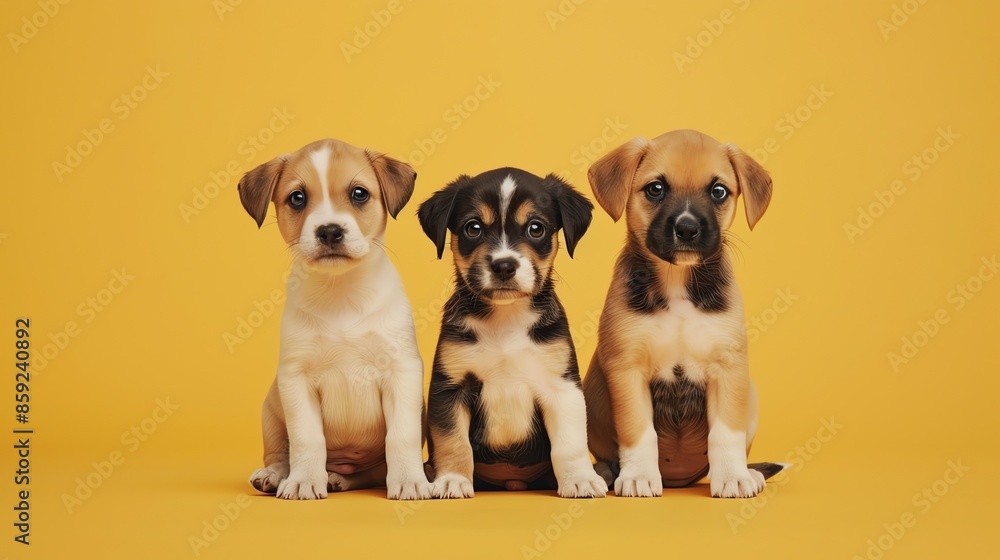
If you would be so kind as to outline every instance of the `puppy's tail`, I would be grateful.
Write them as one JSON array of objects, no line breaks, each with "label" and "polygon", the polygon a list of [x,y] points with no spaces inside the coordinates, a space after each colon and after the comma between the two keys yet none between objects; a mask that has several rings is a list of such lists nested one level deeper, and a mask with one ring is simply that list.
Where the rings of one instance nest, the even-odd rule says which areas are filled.
[{"label": "puppy's tail", "polygon": [[765,480],[770,478],[776,474],[790,467],[791,463],[777,463],[764,462],[760,463],[752,463],[747,465],[748,469],[756,470],[762,474]]}]

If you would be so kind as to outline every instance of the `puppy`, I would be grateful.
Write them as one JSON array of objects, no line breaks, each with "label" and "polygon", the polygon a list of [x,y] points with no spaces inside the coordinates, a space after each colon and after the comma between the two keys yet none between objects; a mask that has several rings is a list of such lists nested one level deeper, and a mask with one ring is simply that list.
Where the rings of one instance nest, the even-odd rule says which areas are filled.
[{"label": "puppy", "polygon": [[423,366],[418,352],[411,309],[398,274],[384,252],[383,240],[388,216],[395,218],[412,194],[416,175],[409,164],[335,140],[322,140],[263,164],[244,175],[237,188],[244,208],[261,226],[271,201],[276,208],[278,228],[294,259],[281,326],[281,342],[277,374],[262,408],[264,467],[253,473],[249,481],[257,490],[286,499],[324,499],[328,492],[386,485],[389,499],[422,499],[432,497],[422,464]]},{"label": "puppy", "polygon": [[564,309],[554,291],[552,267],[558,248],[558,231],[562,228],[570,257],[591,222],[593,205],[554,174],[541,178],[519,169],[501,168],[473,177],[463,175],[420,205],[418,216],[423,230],[436,245],[439,259],[449,230],[456,274],[456,289],[444,307],[441,332],[434,360],[428,403],[429,450],[434,469],[433,495],[440,498],[472,498],[475,489],[554,489],[563,497],[603,497],[608,484],[595,472],[587,452],[585,403],[580,385],[578,364]]},{"label": "puppy", "polygon": [[590,168],[588,175],[596,200],[616,222],[625,212],[628,231],[625,246],[618,259],[599,325],[598,346],[584,381],[590,449],[599,461],[598,470],[614,487],[617,496],[660,496],[664,487],[686,486],[708,475],[711,494],[716,497],[753,497],[764,489],[766,478],[781,470],[783,465],[767,463],[747,466],[747,455],[757,427],[757,397],[748,371],[747,340],[742,302],[724,247],[725,234],[737,213],[736,199],[743,194],[746,216],[751,230],[767,209],[773,189],[768,172],[733,144],[722,144],[699,132],[681,129],[650,140],[637,138],[607,154]]}]

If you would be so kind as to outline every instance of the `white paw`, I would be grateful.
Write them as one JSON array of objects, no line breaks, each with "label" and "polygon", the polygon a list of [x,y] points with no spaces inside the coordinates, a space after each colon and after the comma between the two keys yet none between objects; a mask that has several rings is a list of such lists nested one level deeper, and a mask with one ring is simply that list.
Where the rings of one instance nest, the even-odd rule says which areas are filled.
[{"label": "white paw", "polygon": [[734,473],[724,473],[717,476],[710,476],[710,489],[713,497],[732,498],[750,498],[755,496],[763,490],[766,484],[763,474],[757,471],[744,468]]},{"label": "white paw", "polygon": [[327,497],[328,491],[328,477],[326,472],[324,471],[321,476],[305,476],[294,474],[283,480],[278,486],[276,496],[281,499],[298,500],[302,500],[323,499]]},{"label": "white paw", "polygon": [[249,480],[255,489],[261,492],[271,494],[275,493],[279,485],[288,475],[288,464],[277,464],[256,470],[251,476]]},{"label": "white paw", "polygon": [[423,471],[421,470],[403,475],[389,475],[386,482],[388,499],[397,500],[417,500],[430,499],[432,496],[432,485],[428,483]]},{"label": "white paw", "polygon": [[445,499],[462,498],[470,498],[474,496],[474,491],[472,482],[467,478],[461,475],[448,473],[438,476],[435,480],[432,486],[432,497]]},{"label": "white paw", "polygon": [[621,497],[653,497],[662,495],[662,480],[658,470],[650,473],[645,473],[637,472],[632,469],[624,468],[615,482],[615,495]]},{"label": "white paw", "polygon": [[608,485],[604,478],[592,470],[591,472],[583,474],[566,481],[561,481],[558,488],[558,496],[566,498],[584,498],[605,497],[607,493]]}]

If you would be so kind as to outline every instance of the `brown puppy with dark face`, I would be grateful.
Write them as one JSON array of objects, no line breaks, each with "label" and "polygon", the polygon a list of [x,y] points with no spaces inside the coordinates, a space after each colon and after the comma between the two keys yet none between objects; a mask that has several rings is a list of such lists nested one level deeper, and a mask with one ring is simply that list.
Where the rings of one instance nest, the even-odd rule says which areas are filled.
[{"label": "brown puppy with dark face", "polygon": [[753,497],[764,488],[765,478],[784,468],[777,464],[747,465],[747,453],[756,431],[756,394],[748,370],[747,341],[742,302],[724,247],[725,233],[737,214],[736,198],[743,194],[747,220],[752,229],[769,205],[772,189],[768,172],[733,144],[723,144],[695,130],[677,130],[651,140],[637,138],[607,154],[590,168],[589,177],[596,199],[616,222],[625,212],[628,230],[626,245],[618,259],[599,327],[598,346],[583,384],[587,403],[589,444],[602,474],[620,496],[659,496],[664,486],[685,486],[708,474],[713,497]]}]

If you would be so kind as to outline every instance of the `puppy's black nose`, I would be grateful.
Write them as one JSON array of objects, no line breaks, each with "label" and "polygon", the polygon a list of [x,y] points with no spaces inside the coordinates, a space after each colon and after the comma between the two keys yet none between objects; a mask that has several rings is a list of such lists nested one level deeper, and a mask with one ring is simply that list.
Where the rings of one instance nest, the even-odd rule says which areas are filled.
[{"label": "puppy's black nose", "polygon": [[514,276],[518,267],[518,263],[516,259],[512,258],[503,258],[493,261],[491,264],[491,268],[495,276],[500,280],[509,280]]},{"label": "puppy's black nose", "polygon": [[344,236],[344,230],[341,226],[334,224],[328,224],[317,227],[315,234],[320,243],[330,248],[333,248],[341,242]]},{"label": "puppy's black nose", "polygon": [[700,228],[698,223],[693,219],[685,217],[677,221],[674,228],[675,234],[678,240],[689,242],[695,240],[700,233]]}]

